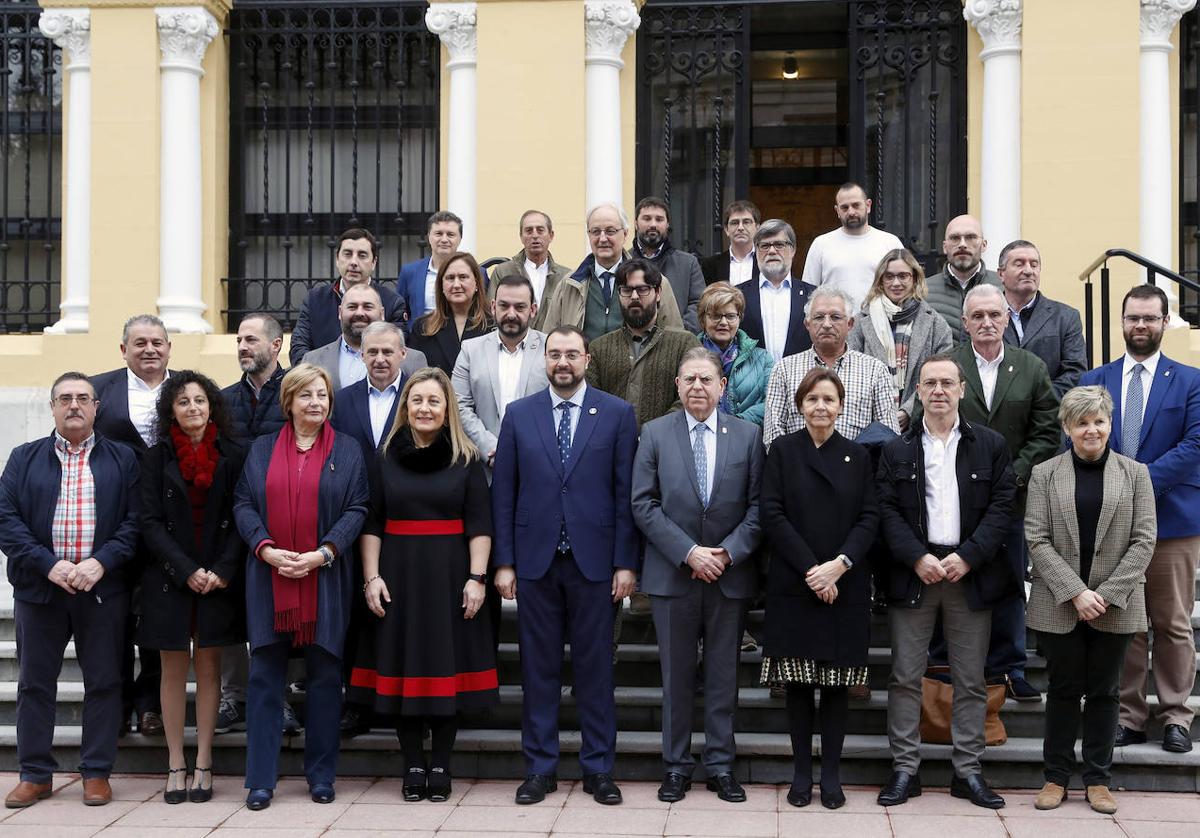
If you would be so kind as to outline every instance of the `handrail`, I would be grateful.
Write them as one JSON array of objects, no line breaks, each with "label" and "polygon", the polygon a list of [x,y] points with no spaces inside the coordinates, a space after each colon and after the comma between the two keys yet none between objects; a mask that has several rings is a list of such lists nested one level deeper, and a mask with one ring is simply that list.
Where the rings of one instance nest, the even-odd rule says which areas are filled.
[{"label": "handrail", "polygon": [[1167,268],[1144,257],[1137,253],[1124,248],[1113,248],[1105,251],[1090,264],[1079,276],[1080,281],[1088,282],[1090,276],[1109,259],[1117,257],[1125,258],[1142,266],[1155,275],[1161,275],[1194,292],[1200,294],[1200,283],[1189,279]]}]

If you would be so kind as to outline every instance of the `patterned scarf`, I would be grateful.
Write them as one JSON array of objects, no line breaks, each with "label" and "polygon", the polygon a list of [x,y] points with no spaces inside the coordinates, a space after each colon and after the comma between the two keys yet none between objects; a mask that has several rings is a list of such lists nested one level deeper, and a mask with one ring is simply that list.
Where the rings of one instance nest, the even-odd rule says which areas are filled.
[{"label": "patterned scarf", "polygon": [[[730,382],[733,364],[739,354],[739,342],[736,334],[734,339],[726,349],[722,349],[706,334],[702,334],[701,339],[701,345],[720,356],[722,364],[723,375]],[[730,401],[730,388],[728,382],[717,407],[720,412],[728,414],[732,413]]]},{"label": "patterned scarf", "polygon": [[887,357],[881,359],[886,363],[892,375],[897,392],[897,404],[905,387],[909,345],[915,316],[920,309],[920,301],[914,298],[910,300],[902,307],[895,304],[882,293],[869,302],[868,309],[872,327],[884,350]]}]

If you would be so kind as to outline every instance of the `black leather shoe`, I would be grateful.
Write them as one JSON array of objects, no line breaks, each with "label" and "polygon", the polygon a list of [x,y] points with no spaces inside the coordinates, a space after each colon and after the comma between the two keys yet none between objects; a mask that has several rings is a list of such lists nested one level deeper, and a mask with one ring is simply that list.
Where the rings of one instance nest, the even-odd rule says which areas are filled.
[{"label": "black leather shoe", "polygon": [[840,786],[827,790],[823,785],[820,790],[820,798],[822,806],[827,809],[835,810],[844,806],[846,802],[846,798]]},{"label": "black leather shoe", "polygon": [[366,720],[366,714],[357,707],[347,707],[344,712],[339,724],[339,730],[341,738],[352,738],[369,731],[369,725]]},{"label": "black leather shoe", "polygon": [[596,802],[605,805],[617,805],[623,802],[622,794],[610,775],[606,773],[598,773],[583,777],[583,789],[585,793],[591,794]]},{"label": "black leather shoe", "polygon": [[807,784],[801,785],[794,782],[791,786],[787,795],[787,802],[794,807],[805,807],[810,805],[812,797],[811,779]]},{"label": "black leather shoe", "polygon": [[706,788],[710,791],[716,792],[719,799],[727,802],[736,803],[746,802],[746,792],[731,773],[723,773],[706,779]]},{"label": "black leather shoe", "polygon": [[534,774],[528,776],[518,789],[515,796],[515,802],[520,805],[528,805],[542,802],[545,798],[546,794],[557,790],[556,778],[552,776]]},{"label": "black leather shoe", "polygon": [[1039,702],[1043,699],[1041,693],[1030,685],[1024,677],[1016,677],[1010,676],[1007,682],[1006,689],[1006,693],[1007,697],[1019,702]]},{"label": "black leather shoe", "polygon": [[423,767],[414,766],[407,769],[402,785],[402,797],[407,802],[418,802],[424,799],[427,792],[427,772]]},{"label": "black leather shoe", "polygon": [[893,773],[887,785],[882,788],[877,798],[878,805],[885,806],[899,805],[907,802],[909,798],[921,795],[921,783],[919,775],[898,771]]},{"label": "black leather shoe", "polygon": [[673,803],[682,801],[691,786],[691,780],[678,772],[667,772],[657,793],[659,801]]},{"label": "black leather shoe", "polygon": [[951,782],[950,789],[952,797],[970,800],[974,805],[990,809],[999,809],[1005,807],[1005,800],[999,795],[992,791],[981,774],[974,774],[965,778],[954,776]]},{"label": "black leather shoe", "polygon": [[1187,753],[1193,749],[1193,744],[1187,729],[1178,724],[1167,724],[1164,728],[1162,743],[1162,750],[1173,753]]},{"label": "black leather shoe", "polygon": [[1146,733],[1142,731],[1136,731],[1119,724],[1114,743],[1115,747],[1121,747],[1129,745],[1146,743],[1147,739]]},{"label": "black leather shoe", "polygon": [[432,767],[428,773],[427,788],[427,799],[432,802],[445,802],[449,799],[452,789],[452,782],[451,775],[448,769],[441,767]]},{"label": "black leather shoe", "polygon": [[164,735],[164,729],[161,714],[154,711],[146,711],[140,715],[139,722],[139,733],[145,736],[159,737]]}]

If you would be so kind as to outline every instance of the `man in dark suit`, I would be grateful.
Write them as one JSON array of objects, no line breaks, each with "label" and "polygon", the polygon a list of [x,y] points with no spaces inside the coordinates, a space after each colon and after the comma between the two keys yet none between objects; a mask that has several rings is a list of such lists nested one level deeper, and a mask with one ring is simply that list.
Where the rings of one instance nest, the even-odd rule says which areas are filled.
[{"label": "man in dark suit", "polygon": [[[1113,397],[1114,409],[1111,448],[1148,466],[1156,498],[1158,542],[1144,580],[1146,606],[1153,635],[1153,674],[1158,702],[1157,715],[1164,727],[1162,748],[1180,754],[1193,749],[1189,731],[1195,712],[1187,705],[1196,677],[1194,634],[1191,625],[1197,564],[1200,559],[1200,370],[1171,360],[1161,353],[1162,338],[1169,321],[1168,300],[1161,288],[1146,283],[1129,290],[1122,303],[1122,322],[1126,351],[1123,357],[1082,375],[1081,385],[1103,385]],[[1148,643],[1146,632],[1135,635],[1126,654],[1120,690],[1121,706],[1117,746],[1145,742],[1150,712],[1146,697]]]},{"label": "man in dark suit", "polygon": [[1080,314],[1075,308],[1045,297],[1039,290],[1041,269],[1040,253],[1032,242],[1017,240],[1006,245],[1000,253],[997,271],[1010,312],[1009,322],[1003,336],[1004,342],[1035,354],[1045,363],[1056,395],[1059,399],[1070,389],[1078,385],[1080,377],[1088,366]]},{"label": "man in dark suit", "polygon": [[760,277],[737,286],[744,295],[746,303],[741,325],[743,331],[771,354],[776,363],[785,357],[803,352],[812,347],[812,341],[804,322],[806,302],[815,288],[793,276],[791,270],[796,250],[796,238],[792,226],[779,219],[770,219],[757,228],[754,239],[756,257]]},{"label": "man in dark suit", "polygon": [[[168,367],[171,347],[165,326],[155,315],[144,314],[131,317],[124,325],[120,348],[126,366],[92,377],[91,381],[98,402],[94,428],[103,436],[128,446],[139,460],[153,441],[157,398],[163,382],[170,374]],[[159,693],[160,689],[161,665],[157,650],[138,647],[136,657],[140,666],[136,679],[134,675],[135,655],[134,633],[140,608],[139,586],[143,565],[150,558],[143,544],[134,559],[123,568],[132,594],[132,606],[128,618],[122,670],[124,718],[121,731],[127,731],[129,713],[136,715],[139,733],[161,737],[163,731]]]},{"label": "man in dark suit", "polygon": [[434,308],[436,297],[436,277],[443,262],[458,249],[462,239],[463,223],[461,218],[449,211],[439,211],[432,214],[427,221],[427,241],[430,247],[431,256],[408,262],[402,266],[397,280],[397,293],[404,299],[410,324]]},{"label": "man in dark suit", "polygon": [[745,802],[746,793],[733,775],[735,753],[734,729],[743,620],[747,603],[755,593],[757,570],[755,557],[761,538],[758,503],[764,456],[759,427],[716,410],[725,386],[720,358],[709,350],[697,346],[683,354],[675,383],[683,409],[643,425],[633,475],[633,518],[647,540],[641,590],[650,596],[658,642],[664,694],[662,744],[665,776],[657,796],[666,803],[683,800],[696,762],[691,752],[698,641],[704,640],[704,762],[708,788],[727,802]]},{"label": "man in dark suit", "polygon": [[528,776],[516,792],[517,804],[538,803],[555,788],[559,753],[558,715],[564,642],[569,642],[582,741],[580,753],[584,791],[603,804],[619,804],[623,798],[611,775],[615,758],[616,732],[612,653],[613,605],[633,593],[641,548],[630,505],[632,469],[638,431],[632,405],[586,385],[587,341],[579,329],[563,325],[547,335],[545,358],[550,388],[509,404],[501,426],[492,482],[495,585],[507,600],[519,596],[519,635],[523,686],[522,740]]},{"label": "man in dark suit", "polygon": [[378,264],[378,243],[369,231],[359,228],[351,228],[342,233],[338,243],[335,261],[340,278],[337,282],[312,288],[304,299],[291,338],[288,361],[293,365],[299,363],[306,353],[337,339],[339,333],[338,310],[343,295],[350,288],[360,285],[368,285],[376,290],[380,296],[383,319],[406,327],[408,320],[408,311],[403,300],[394,291],[371,278]]},{"label": "man in dark suit", "polygon": [[754,246],[754,237],[761,220],[760,210],[749,200],[736,200],[727,205],[723,213],[722,226],[729,243],[729,248],[704,259],[700,263],[706,285],[724,281],[734,285],[758,280],[759,272]]},{"label": "man in dark suit", "polygon": [[0,548],[6,556],[8,578],[14,589],[16,634],[19,675],[16,727],[20,781],[5,799],[7,808],[24,808],[52,795],[53,774],[59,768],[52,752],[55,723],[55,696],[66,645],[73,635],[84,680],[83,730],[80,751],[85,805],[106,805],[113,798],[108,779],[116,756],[121,719],[121,660],[129,598],[124,568],[132,559],[138,546],[136,488],[140,468],[132,450],[94,432],[97,404],[91,382],[81,373],[65,373],[54,384],[50,393],[55,429],[50,436],[13,449],[0,479]]}]

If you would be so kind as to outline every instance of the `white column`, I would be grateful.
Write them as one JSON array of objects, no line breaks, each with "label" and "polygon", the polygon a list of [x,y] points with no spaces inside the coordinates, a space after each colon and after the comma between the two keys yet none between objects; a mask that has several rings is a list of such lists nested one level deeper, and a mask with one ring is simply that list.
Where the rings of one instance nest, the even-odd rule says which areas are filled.
[{"label": "white column", "polygon": [[450,60],[447,64],[450,80],[448,158],[446,162],[448,194],[443,206],[463,219],[463,238],[459,248],[473,252],[475,242],[477,186],[476,181],[477,107],[477,25],[476,2],[434,3],[430,4],[425,17],[426,25],[430,32],[437,35],[450,54]]},{"label": "white column", "polygon": [[624,66],[621,56],[626,40],[641,24],[634,0],[586,0],[585,7],[586,201],[589,208],[601,202],[612,202],[621,207],[623,198],[622,137],[622,120],[620,86],[620,73]]},{"label": "white column", "polygon": [[982,101],[981,177],[981,225],[996,254],[1005,244],[1021,237],[1021,56],[1022,0],[966,0],[963,16],[978,32],[983,42],[980,57],[984,65],[984,87]]},{"label": "white column", "polygon": [[214,329],[203,317],[206,308],[201,293],[202,243],[202,190],[200,114],[200,80],[203,75],[202,60],[208,45],[220,30],[217,20],[201,6],[156,7],[161,59],[160,236],[159,270],[160,294],[157,303],[160,317],[170,332],[209,333]]},{"label": "white column", "polygon": [[90,56],[90,11],[86,9],[52,9],[42,14],[39,20],[40,31],[64,51],[68,62],[65,71],[69,89],[69,103],[65,122],[66,144],[64,151],[66,165],[63,203],[64,235],[62,246],[60,320],[45,331],[53,333],[86,333],[89,329],[90,271],[91,101]]}]

